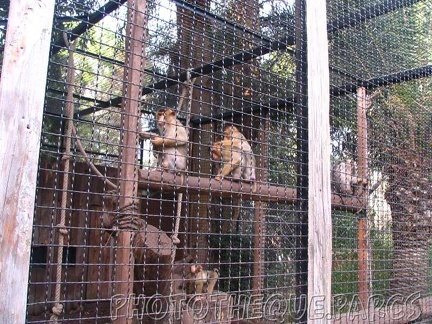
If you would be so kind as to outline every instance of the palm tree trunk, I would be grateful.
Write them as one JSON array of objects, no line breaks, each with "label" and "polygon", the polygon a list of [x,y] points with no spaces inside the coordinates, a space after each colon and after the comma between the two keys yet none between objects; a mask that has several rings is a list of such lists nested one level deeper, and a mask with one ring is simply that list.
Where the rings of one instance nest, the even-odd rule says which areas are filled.
[{"label": "palm tree trunk", "polygon": [[392,232],[394,244],[394,250],[393,271],[390,283],[390,294],[399,293],[406,296],[419,292],[424,293],[428,290],[429,266],[429,255],[431,240],[432,210],[432,182],[430,178],[430,167],[424,167],[429,164],[421,161],[413,154],[406,153],[404,158],[399,159],[398,163],[389,167],[389,186],[386,192],[386,198],[390,205],[392,214]]}]

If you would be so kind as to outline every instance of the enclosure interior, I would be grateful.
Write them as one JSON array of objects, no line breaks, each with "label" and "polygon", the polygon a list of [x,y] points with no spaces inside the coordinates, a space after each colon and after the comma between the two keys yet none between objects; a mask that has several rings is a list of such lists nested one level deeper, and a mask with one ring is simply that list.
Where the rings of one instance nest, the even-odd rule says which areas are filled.
[{"label": "enclosure interior", "polygon": [[[157,298],[166,317],[183,323],[182,312],[168,312],[173,302],[197,317],[197,310],[187,303],[196,300],[196,286],[190,283],[191,266],[198,264],[210,273],[215,268],[220,273],[214,291],[203,297],[217,309],[205,313],[204,322],[213,322],[222,314],[232,320],[276,319],[287,322],[304,318],[305,304],[301,302],[307,292],[308,168],[308,110],[306,26],[303,1],[209,1],[157,0],[140,3],[132,1],[69,0],[56,3],[43,121],[29,280],[27,322],[45,322],[52,317],[52,307],[62,303],[61,321],[106,321],[113,317],[113,296],[119,293],[139,296],[137,317],[147,321],[165,320],[148,305]],[[403,305],[412,300],[425,320],[431,313],[431,240],[432,180],[431,176],[432,94],[431,77],[431,1],[355,1],[327,0],[327,21],[329,52],[332,185],[332,256],[332,312],[335,317],[367,308],[368,301],[382,306],[397,295]],[[172,126],[177,144],[187,151],[186,170],[161,170],[161,156],[168,147],[151,145],[158,131],[157,110],[172,109],[181,123]],[[215,143],[224,139],[226,126],[234,126],[245,136],[239,148],[232,140],[225,149],[226,161],[211,154]],[[2,42],[6,33],[8,4],[3,4]],[[240,179],[232,173],[219,177],[224,166],[241,172]],[[252,152],[254,163],[246,165],[244,154]],[[273,300],[278,301],[279,309],[267,309]],[[241,164],[232,163],[237,154],[241,154]],[[176,154],[170,157],[176,164],[182,157]]]}]

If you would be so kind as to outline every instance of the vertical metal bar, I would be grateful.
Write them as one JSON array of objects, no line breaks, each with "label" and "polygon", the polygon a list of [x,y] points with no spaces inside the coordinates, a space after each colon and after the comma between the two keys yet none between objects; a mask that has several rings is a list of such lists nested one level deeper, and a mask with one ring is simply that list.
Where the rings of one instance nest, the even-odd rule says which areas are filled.
[{"label": "vertical metal bar", "polygon": [[296,67],[296,87],[295,110],[297,121],[297,208],[298,222],[296,230],[296,292],[298,305],[296,306],[297,314],[297,319],[301,322],[306,322],[307,318],[307,304],[305,300],[308,291],[307,287],[308,273],[308,202],[308,131],[307,106],[308,102],[307,75],[307,45],[306,22],[306,0],[296,0],[295,5],[295,19]]},{"label": "vertical metal bar", "polygon": [[24,323],[26,315],[26,301],[29,270],[30,254],[36,185],[45,89],[55,1],[11,0],[10,6],[0,85],[0,168],[2,176],[2,184],[0,188],[0,285],[2,292],[0,296],[0,323]]},{"label": "vertical metal bar", "polygon": [[[125,64],[123,98],[121,110],[122,114],[122,128],[121,140],[119,192],[120,197],[119,202],[119,210],[137,203],[138,178],[137,161],[139,147],[138,144],[138,126],[140,110],[140,99],[143,80],[143,74],[145,63],[144,52],[146,15],[145,17],[146,1],[138,0],[128,0],[127,4],[128,8],[128,14],[126,44],[126,59]],[[133,232],[127,231],[119,231],[117,239],[117,253],[115,273],[115,290],[116,296],[120,296],[127,299],[125,307],[121,307],[118,311],[118,321],[115,323],[131,323],[133,313],[131,308],[133,304],[129,298],[133,293],[134,271],[134,259],[131,244],[132,244]]]},{"label": "vertical metal bar", "polygon": [[[359,293],[360,305],[367,305],[368,299],[370,295],[370,291],[369,287],[370,283],[369,266],[370,255],[369,246],[369,237],[367,211],[367,189],[365,191],[361,182],[359,185],[360,190],[359,194],[364,206],[364,213],[358,218],[358,265]],[[364,87],[357,88],[357,110],[358,144],[358,178],[362,180],[367,178],[368,173],[367,152],[368,139],[367,124],[367,118],[366,114],[367,110],[367,93]]]}]

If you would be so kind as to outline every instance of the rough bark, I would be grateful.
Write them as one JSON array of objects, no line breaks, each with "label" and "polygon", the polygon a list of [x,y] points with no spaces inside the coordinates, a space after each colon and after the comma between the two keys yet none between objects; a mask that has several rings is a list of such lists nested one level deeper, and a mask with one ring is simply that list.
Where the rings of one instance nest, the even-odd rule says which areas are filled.
[{"label": "rough bark", "polygon": [[386,192],[386,198],[390,205],[392,214],[392,231],[394,246],[393,269],[389,294],[400,293],[406,296],[419,292],[425,292],[428,286],[429,248],[431,243],[432,213],[432,195],[431,160],[418,157],[415,152],[406,151],[397,159],[396,163],[390,166],[387,171],[389,175],[389,186]]}]

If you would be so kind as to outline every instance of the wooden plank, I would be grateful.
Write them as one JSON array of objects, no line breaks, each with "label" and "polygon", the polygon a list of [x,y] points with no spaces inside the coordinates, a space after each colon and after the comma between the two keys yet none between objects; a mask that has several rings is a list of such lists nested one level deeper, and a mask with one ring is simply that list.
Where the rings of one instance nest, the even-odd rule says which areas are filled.
[{"label": "wooden plank", "polygon": [[37,170],[46,78],[55,0],[36,1],[32,0],[12,0],[10,6],[0,85],[0,167],[3,181],[0,190],[0,285],[2,289],[0,296],[0,323],[24,323],[26,314],[27,285],[28,281],[31,238],[34,208]]},{"label": "wooden plank", "polygon": [[[35,211],[33,229],[32,253],[38,250],[42,255],[44,248],[46,252],[45,259],[35,262],[35,257],[33,254],[33,263],[46,263],[48,255],[48,245],[50,241],[51,234],[50,234],[53,221],[53,201],[55,201],[55,191],[50,188],[54,188],[54,178],[52,170],[46,161],[41,161],[39,165],[38,184],[38,188],[36,202],[37,207]],[[47,291],[45,288],[48,282],[53,282],[52,272],[48,272],[46,264],[32,266],[30,269],[29,281],[31,282],[28,291],[27,311],[28,315],[36,315],[44,312],[46,304],[46,297]]]},{"label": "wooden plank", "polygon": [[328,45],[326,18],[326,0],[306,0],[308,63],[308,111],[309,153],[309,186],[308,190],[309,208],[308,281],[308,322],[319,323],[327,323],[327,314],[331,314],[331,271],[332,249],[331,200],[330,171],[330,159],[331,149],[330,144],[329,93],[330,89],[329,80]]}]

